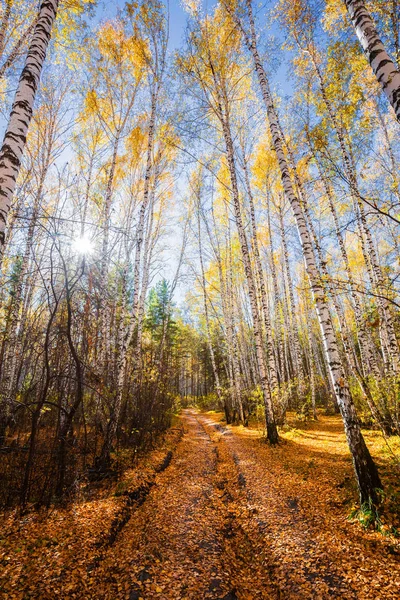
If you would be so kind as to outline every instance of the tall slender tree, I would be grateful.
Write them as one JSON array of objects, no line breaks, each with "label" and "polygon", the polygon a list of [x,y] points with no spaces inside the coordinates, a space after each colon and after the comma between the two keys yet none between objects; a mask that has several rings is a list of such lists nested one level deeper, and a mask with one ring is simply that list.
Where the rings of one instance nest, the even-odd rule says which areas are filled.
[{"label": "tall slender tree", "polygon": [[238,15],[235,19],[243,34],[245,42],[253,58],[255,71],[258,79],[268,118],[272,139],[276,153],[281,174],[282,183],[285,193],[294,213],[301,242],[308,276],[312,288],[323,339],[330,375],[335,392],[337,402],[342,415],[348,442],[352,455],[362,502],[367,502],[370,498],[377,502],[378,498],[376,490],[381,487],[381,483],[378,472],[362,435],[360,425],[345,375],[330,311],[316,261],[315,252],[307,223],[302,206],[295,192],[291,177],[290,170],[285,154],[278,114],[275,106],[265,70],[258,49],[256,27],[251,0],[245,0],[246,14],[248,21],[248,30]]},{"label": "tall slender tree", "polygon": [[25,63],[16,92],[6,132],[0,152],[0,264],[4,253],[5,233],[6,223],[12,200],[19,172],[29,127],[33,112],[34,103],[44,62],[59,4],[59,0],[43,0],[40,6],[39,13]]},{"label": "tall slender tree", "polygon": [[388,99],[396,115],[398,121],[400,122],[400,72],[396,65],[387,52],[378,34],[375,24],[366,6],[364,0],[344,0],[346,6],[357,36],[376,77]]}]

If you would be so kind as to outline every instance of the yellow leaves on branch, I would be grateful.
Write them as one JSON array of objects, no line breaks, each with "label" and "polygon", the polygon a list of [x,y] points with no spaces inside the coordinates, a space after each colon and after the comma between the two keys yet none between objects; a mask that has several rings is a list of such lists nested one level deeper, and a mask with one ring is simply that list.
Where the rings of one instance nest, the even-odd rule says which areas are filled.
[{"label": "yellow leaves on branch", "polygon": [[131,131],[127,137],[125,144],[126,149],[131,158],[133,162],[139,162],[144,152],[147,141],[147,133],[144,120],[140,120],[136,125]]},{"label": "yellow leaves on branch", "polygon": [[[52,36],[56,43],[57,50],[62,53],[54,62],[73,68],[82,61],[83,52],[81,51],[82,39],[85,35],[85,30],[86,24],[84,20],[85,13],[89,14],[95,3],[93,0],[63,0],[60,5],[57,15],[56,25]],[[68,52],[64,52],[65,47],[68,47]]]},{"label": "yellow leaves on branch", "polygon": [[276,154],[272,146],[269,134],[267,134],[265,138],[260,142],[256,148],[252,171],[254,183],[257,188],[264,193],[267,184],[269,188],[273,183],[275,191],[279,193],[283,191],[281,183],[280,177],[274,176],[274,181],[271,181],[271,174],[276,174],[279,172]]},{"label": "yellow leaves on branch", "polygon": [[328,143],[328,134],[325,128],[320,124],[316,125],[310,132],[309,130],[309,135],[313,148],[316,153],[324,152],[326,150]]},{"label": "yellow leaves on branch", "polygon": [[146,42],[138,36],[127,36],[122,23],[117,21],[109,21],[98,31],[98,48],[103,58],[108,60],[115,66],[126,64],[130,65],[138,74],[144,67],[148,61],[149,55],[149,51]]},{"label": "yellow leaves on branch", "polygon": [[158,132],[157,139],[159,143],[162,147],[162,153],[163,157],[169,161],[173,160],[177,155],[178,149],[180,143],[180,139],[174,130],[172,126],[171,122],[164,122],[159,128]]},{"label": "yellow leaves on branch", "polygon": [[301,44],[307,43],[308,39],[308,32],[312,30],[315,22],[315,16],[310,9],[309,4],[307,0],[279,0],[274,10],[277,19],[287,27],[290,31],[295,32],[298,37]]},{"label": "yellow leaves on branch", "polygon": [[98,96],[96,91],[94,90],[89,90],[86,95],[85,100],[84,106],[85,108],[85,112],[89,115],[96,114],[98,111]]},{"label": "yellow leaves on branch", "polygon": [[139,3],[137,2],[128,2],[126,5],[127,11],[130,17],[133,17],[138,24],[140,23],[149,31],[161,31],[165,23],[165,8],[163,3],[157,0],[150,0],[152,1]]},{"label": "yellow leaves on branch", "polygon": [[80,15],[84,13],[88,8],[92,7],[96,3],[92,0],[63,0],[61,3],[61,9],[65,9],[65,11],[68,11],[70,15]]},{"label": "yellow leaves on branch", "polygon": [[[221,7],[217,7],[212,15],[208,15],[198,23],[198,27],[190,33],[191,53],[185,56],[178,56],[177,61],[179,69],[184,73],[195,74],[210,88],[220,85],[229,87],[233,82],[237,83],[241,75],[241,66],[238,60],[241,46],[241,34],[230,17]],[[223,47],[225,52],[220,52]]]},{"label": "yellow leaves on branch", "polygon": [[337,26],[340,22],[341,27],[347,16],[347,11],[343,0],[325,0],[325,11],[322,23],[325,30],[329,32],[335,31]]},{"label": "yellow leaves on branch", "polygon": [[310,175],[310,161],[308,156],[301,156],[296,165],[296,170],[301,181],[305,182],[309,179]]}]

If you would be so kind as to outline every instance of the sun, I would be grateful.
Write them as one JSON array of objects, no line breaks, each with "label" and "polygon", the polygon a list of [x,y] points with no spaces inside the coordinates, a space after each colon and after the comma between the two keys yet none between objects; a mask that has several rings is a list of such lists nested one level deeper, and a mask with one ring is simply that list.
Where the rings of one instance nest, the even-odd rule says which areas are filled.
[{"label": "sun", "polygon": [[75,254],[90,255],[94,250],[94,244],[87,236],[83,236],[76,239],[72,242],[72,248]]}]

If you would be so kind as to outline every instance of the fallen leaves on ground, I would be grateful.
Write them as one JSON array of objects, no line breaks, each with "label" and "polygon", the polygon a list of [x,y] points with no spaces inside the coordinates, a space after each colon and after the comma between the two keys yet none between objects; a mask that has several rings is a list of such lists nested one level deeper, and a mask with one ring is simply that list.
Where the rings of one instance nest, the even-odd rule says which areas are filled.
[{"label": "fallen leaves on ground", "polygon": [[[193,600],[220,598],[225,600],[354,598],[383,600],[400,597],[399,547],[396,540],[348,521],[351,503],[355,498],[351,462],[338,417],[321,417],[317,423],[282,433],[282,443],[274,449],[264,442],[257,428],[224,426],[219,415],[183,411],[185,433],[181,440],[171,432],[167,446],[160,448],[127,473],[117,489],[125,491],[117,497],[113,489],[108,496],[77,504],[67,510],[55,510],[49,514],[7,515],[1,538],[1,590],[4,598],[76,599]],[[372,431],[366,435],[383,468],[388,468],[389,462],[383,456],[380,438]]]}]

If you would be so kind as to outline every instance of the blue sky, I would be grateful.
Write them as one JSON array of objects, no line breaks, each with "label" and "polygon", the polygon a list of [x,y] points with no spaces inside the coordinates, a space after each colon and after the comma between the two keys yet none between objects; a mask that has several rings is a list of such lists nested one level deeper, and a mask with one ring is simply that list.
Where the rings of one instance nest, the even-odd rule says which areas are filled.
[{"label": "blue sky", "polygon": [[[161,270],[155,278],[152,285],[162,277],[172,280],[176,271],[178,254],[180,250],[180,233],[177,218],[180,209],[176,206],[176,213],[170,224],[170,231],[165,240],[167,246],[163,253],[165,262]],[[183,45],[186,24],[188,15],[182,5],[181,0],[169,0],[169,13],[170,17],[169,36],[169,49],[171,53]],[[281,40],[282,36],[275,24],[270,27],[267,13],[268,7],[272,7],[270,2],[265,5],[258,7],[258,24],[263,30],[265,41],[269,40],[269,58],[281,56],[280,45],[270,41],[271,36]],[[102,21],[106,19],[115,17],[125,4],[125,0],[115,0],[111,3],[104,0],[99,0],[95,21]],[[287,64],[283,61],[280,65],[276,65],[277,69],[272,78],[272,82],[278,89],[281,95],[290,95],[292,85],[287,76]],[[184,281],[178,286],[175,293],[175,300],[179,303],[183,302],[187,289],[187,285]],[[203,13],[210,13],[216,4],[216,0],[203,0]],[[180,186],[178,183],[176,200],[179,205],[186,183],[184,181]]]},{"label": "blue sky", "polygon": [[[172,50],[180,46],[184,32],[187,14],[183,8],[180,0],[170,0],[169,7],[170,5],[170,46]],[[108,2],[103,0],[99,0],[97,13],[100,20],[109,17],[114,16],[119,9],[123,8],[125,1],[123,0],[117,0],[113,2]]]},{"label": "blue sky", "polygon": [[182,37],[184,32],[187,15],[182,6],[179,0],[171,0],[170,5],[170,44],[172,48],[177,48],[181,45]]},{"label": "blue sky", "polygon": [[[186,21],[188,16],[182,5],[181,0],[169,0],[170,25],[169,32],[169,40],[170,52],[180,47],[183,43]],[[275,3],[268,1],[257,7],[256,14],[258,25],[263,29],[267,39],[274,38],[282,42],[282,33],[274,22],[272,26],[268,26],[269,19],[267,15],[268,11]],[[276,84],[281,96],[290,95],[292,86],[287,75],[287,61],[282,61],[272,77],[272,82]],[[112,3],[105,0],[98,0],[97,16],[99,20],[115,16],[119,9],[123,8],[125,4],[125,0],[116,0]],[[203,0],[203,9],[204,13],[210,12],[217,2],[216,0]],[[282,55],[279,45],[272,43],[268,53],[270,57],[273,55],[281,57]]]}]

